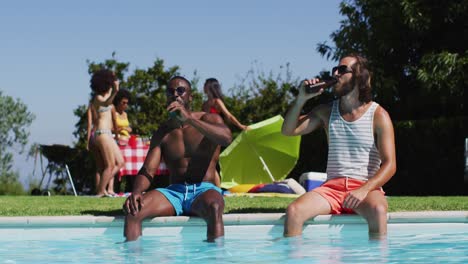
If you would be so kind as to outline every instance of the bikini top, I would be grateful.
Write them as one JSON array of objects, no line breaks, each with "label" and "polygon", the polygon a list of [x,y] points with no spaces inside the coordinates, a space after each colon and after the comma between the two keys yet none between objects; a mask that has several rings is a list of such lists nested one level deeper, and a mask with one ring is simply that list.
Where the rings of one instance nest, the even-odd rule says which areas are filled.
[{"label": "bikini top", "polygon": [[100,113],[109,111],[110,109],[111,111],[112,105],[107,105],[109,106],[99,106],[97,111]]},{"label": "bikini top", "polygon": [[220,114],[220,110],[219,112],[214,106],[210,106],[209,113],[211,113]]}]

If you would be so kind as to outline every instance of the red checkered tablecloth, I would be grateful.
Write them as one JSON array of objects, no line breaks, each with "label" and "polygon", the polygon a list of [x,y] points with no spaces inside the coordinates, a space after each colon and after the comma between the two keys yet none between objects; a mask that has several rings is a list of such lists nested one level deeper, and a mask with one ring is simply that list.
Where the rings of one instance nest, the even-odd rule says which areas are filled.
[{"label": "red checkered tablecloth", "polygon": [[[119,175],[119,180],[123,176],[136,176],[138,172],[142,166],[145,160],[145,158],[149,149],[149,145],[139,142],[133,146],[129,144],[123,145],[118,144],[124,158],[125,166],[120,170]],[[165,175],[169,174],[169,171],[162,160],[155,175]]]}]

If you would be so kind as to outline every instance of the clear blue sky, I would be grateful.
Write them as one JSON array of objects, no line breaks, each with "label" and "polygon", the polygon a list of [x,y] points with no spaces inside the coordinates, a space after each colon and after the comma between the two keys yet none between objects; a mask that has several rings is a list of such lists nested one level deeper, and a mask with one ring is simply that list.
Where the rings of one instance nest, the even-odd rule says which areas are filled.
[{"label": "clear blue sky", "polygon": [[[331,43],[329,35],[339,28],[339,21],[343,19],[339,14],[339,0],[315,1],[244,0],[236,1],[154,1],[88,0],[73,1],[53,0],[31,1],[17,0],[2,2],[0,10],[0,89],[5,94],[22,100],[37,117],[30,128],[30,143],[72,145],[75,139],[72,134],[77,119],[72,112],[79,105],[86,104],[90,93],[86,59],[99,62],[111,57],[112,52],[116,51],[118,60],[131,63],[130,69],[150,67],[156,58],[164,59],[167,66],[177,65],[181,67],[181,74],[191,78],[195,69],[202,81],[209,77],[216,77],[221,81],[225,92],[243,77],[256,61],[265,72],[278,71],[280,66],[289,63],[294,76],[302,78],[314,76],[322,70],[331,68],[335,63],[320,56],[316,50],[317,43],[324,41]],[[24,155],[16,155],[14,168],[19,171],[23,182],[32,177],[34,159],[26,160]]]}]

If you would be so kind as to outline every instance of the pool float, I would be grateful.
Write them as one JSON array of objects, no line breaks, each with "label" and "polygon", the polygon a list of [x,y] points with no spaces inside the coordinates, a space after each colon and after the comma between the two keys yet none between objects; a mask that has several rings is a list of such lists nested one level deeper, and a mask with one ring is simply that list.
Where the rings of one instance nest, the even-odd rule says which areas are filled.
[{"label": "pool float", "polygon": [[257,185],[255,184],[240,184],[238,185],[237,185],[228,189],[230,193],[246,193],[252,188]]}]

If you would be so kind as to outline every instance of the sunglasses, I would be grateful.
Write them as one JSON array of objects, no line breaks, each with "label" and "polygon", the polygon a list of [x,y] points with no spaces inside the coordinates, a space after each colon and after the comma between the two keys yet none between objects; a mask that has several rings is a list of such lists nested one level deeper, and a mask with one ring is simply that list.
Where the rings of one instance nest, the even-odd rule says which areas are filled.
[{"label": "sunglasses", "polygon": [[175,93],[173,92],[176,91],[176,92],[178,96],[182,96],[186,92],[186,88],[182,86],[180,86],[174,89],[174,90],[170,89],[169,88],[166,92],[167,96],[171,96]]},{"label": "sunglasses", "polygon": [[349,66],[345,65],[338,65],[340,66],[333,67],[332,70],[331,75],[333,76],[335,73],[336,72],[340,75],[346,74],[347,73],[351,73],[353,72],[351,68]]}]

